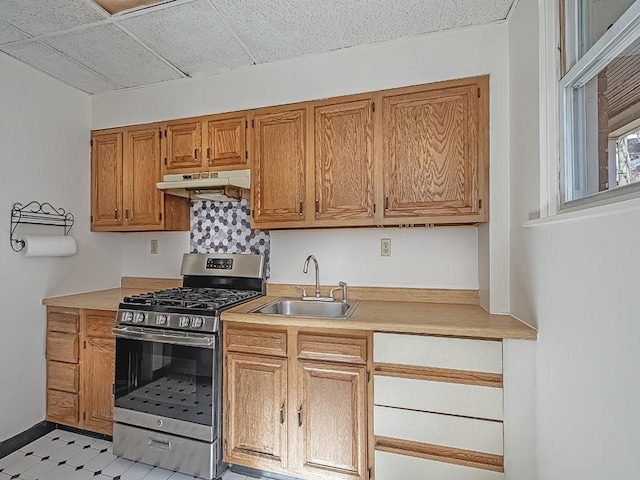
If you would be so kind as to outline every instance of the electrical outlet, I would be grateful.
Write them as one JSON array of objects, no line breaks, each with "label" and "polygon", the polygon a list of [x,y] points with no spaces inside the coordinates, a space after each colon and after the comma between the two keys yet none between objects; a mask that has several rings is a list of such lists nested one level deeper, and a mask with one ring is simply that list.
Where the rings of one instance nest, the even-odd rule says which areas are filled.
[{"label": "electrical outlet", "polygon": [[154,240],[156,239],[152,240],[151,241],[151,248],[150,253],[154,255],[157,254],[158,254],[158,240]]},{"label": "electrical outlet", "polygon": [[381,256],[391,256],[391,239],[389,238],[382,238],[381,241]]}]

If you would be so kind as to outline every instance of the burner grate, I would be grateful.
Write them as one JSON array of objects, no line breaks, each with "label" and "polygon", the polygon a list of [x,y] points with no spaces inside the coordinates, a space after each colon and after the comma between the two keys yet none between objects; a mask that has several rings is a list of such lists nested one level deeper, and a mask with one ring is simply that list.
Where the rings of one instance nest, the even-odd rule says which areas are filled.
[{"label": "burner grate", "polygon": [[123,303],[129,304],[164,307],[170,307],[214,311],[234,305],[262,295],[260,292],[245,290],[198,287],[181,287],[172,289],[148,293],[125,297]]}]

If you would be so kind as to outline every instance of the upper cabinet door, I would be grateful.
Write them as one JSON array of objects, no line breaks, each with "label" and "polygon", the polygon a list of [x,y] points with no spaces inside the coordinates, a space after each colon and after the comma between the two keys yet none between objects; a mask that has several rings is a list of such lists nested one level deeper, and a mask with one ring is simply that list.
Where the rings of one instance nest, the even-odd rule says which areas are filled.
[{"label": "upper cabinet door", "polygon": [[289,109],[277,108],[256,111],[252,119],[252,160],[253,164],[251,185],[252,195],[253,223],[268,222],[270,226],[280,223],[300,223],[305,221],[308,208],[305,204],[306,182],[307,142],[306,144],[307,112],[306,108],[295,108]]},{"label": "upper cabinet door", "polygon": [[204,122],[205,126],[207,141],[206,146],[206,152],[207,162],[209,167],[225,167],[230,166],[242,168],[246,168],[248,157],[246,145],[246,140],[247,120],[245,114],[243,113],[227,117],[218,115]]},{"label": "upper cabinet door", "polygon": [[202,145],[202,124],[201,120],[190,119],[181,121],[167,122],[165,130],[166,141],[165,144],[165,170],[168,172],[177,172],[179,173],[200,170],[203,164]]},{"label": "upper cabinet door", "polygon": [[316,220],[335,220],[372,219],[374,214],[373,197],[373,126],[372,97],[359,100],[326,105],[316,106],[314,110],[315,122],[315,193],[316,197],[315,216]]},{"label": "upper cabinet door", "polygon": [[[481,221],[485,219],[486,206],[482,208],[481,201],[484,191],[485,180],[486,144],[484,140],[488,127],[487,76],[403,89],[382,93],[382,155],[384,207],[384,217],[420,217],[437,219],[450,216],[453,222]],[[481,103],[485,107],[481,116]]]},{"label": "upper cabinet door", "polygon": [[115,227],[123,225],[124,212],[122,210],[122,175],[123,135],[121,131],[115,133],[93,134],[91,143],[92,147],[91,163],[92,173],[92,227]]},{"label": "upper cabinet door", "polygon": [[161,180],[160,142],[158,125],[142,128],[126,130],[124,162],[125,166],[124,178],[125,198],[124,202],[125,212],[125,225],[130,229],[147,230],[160,228],[162,224],[162,219],[160,214],[163,210],[163,199],[162,194],[157,188],[155,184]]}]

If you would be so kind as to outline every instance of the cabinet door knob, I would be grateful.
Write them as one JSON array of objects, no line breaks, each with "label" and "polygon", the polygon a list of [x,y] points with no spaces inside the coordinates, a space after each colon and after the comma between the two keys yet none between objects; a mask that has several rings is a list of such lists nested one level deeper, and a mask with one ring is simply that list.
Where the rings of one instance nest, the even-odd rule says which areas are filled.
[{"label": "cabinet door knob", "polygon": [[302,425],[302,407],[300,407],[298,411],[298,426],[301,427]]},{"label": "cabinet door knob", "polygon": [[303,216],[303,201],[300,201],[299,206],[299,215],[302,216]]},{"label": "cabinet door knob", "polygon": [[119,212],[117,208],[116,207],[114,214],[114,218],[116,221],[119,220]]},{"label": "cabinet door knob", "polygon": [[284,412],[284,408],[285,408],[284,404],[283,404],[280,409],[280,423],[281,425],[284,424],[285,419]]},{"label": "cabinet door knob", "polygon": [[126,208],[125,211],[125,220],[129,221],[129,208]]},{"label": "cabinet door knob", "polygon": [[198,148],[194,149],[194,159],[197,160],[198,158],[198,149],[196,149]]}]

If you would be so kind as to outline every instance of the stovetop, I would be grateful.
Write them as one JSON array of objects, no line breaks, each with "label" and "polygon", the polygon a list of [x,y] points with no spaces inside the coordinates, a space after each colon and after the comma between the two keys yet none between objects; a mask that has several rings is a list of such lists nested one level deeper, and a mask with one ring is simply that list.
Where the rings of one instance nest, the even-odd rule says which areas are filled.
[{"label": "stovetop", "polygon": [[208,315],[216,315],[219,311],[260,296],[260,292],[248,290],[213,288],[199,287],[182,287],[131,296],[124,298],[122,308],[129,308],[159,311],[170,311]]}]

